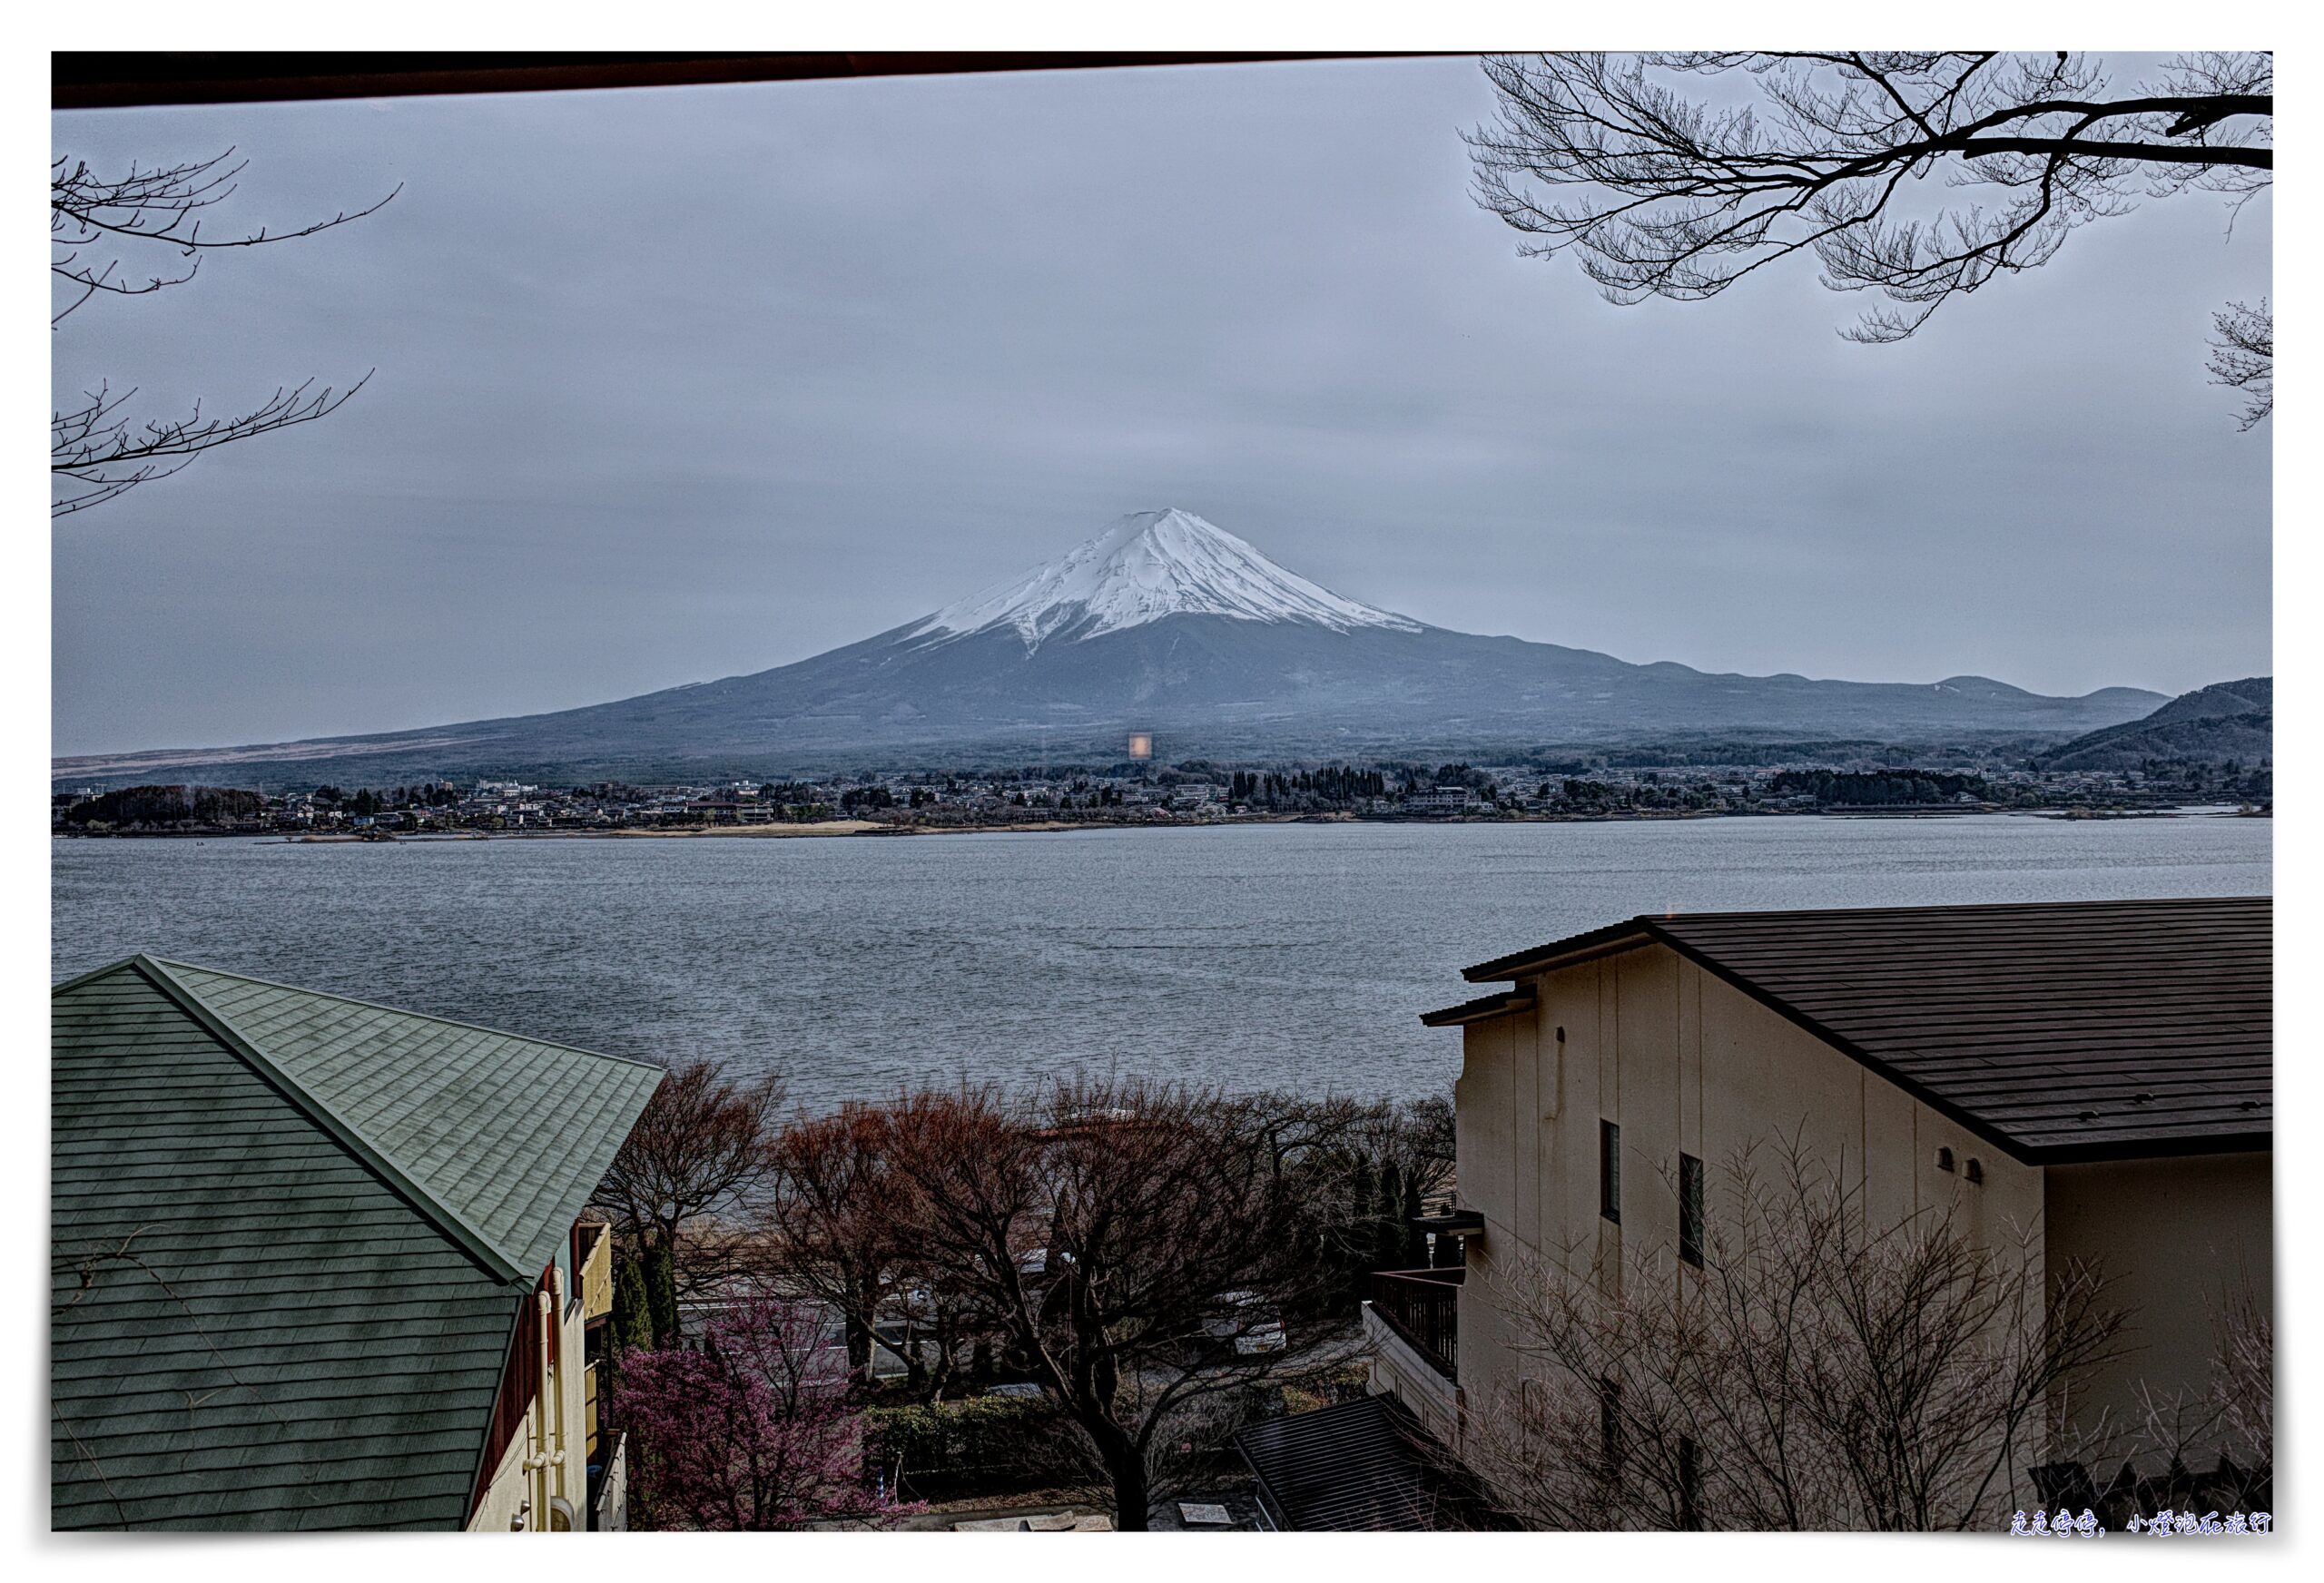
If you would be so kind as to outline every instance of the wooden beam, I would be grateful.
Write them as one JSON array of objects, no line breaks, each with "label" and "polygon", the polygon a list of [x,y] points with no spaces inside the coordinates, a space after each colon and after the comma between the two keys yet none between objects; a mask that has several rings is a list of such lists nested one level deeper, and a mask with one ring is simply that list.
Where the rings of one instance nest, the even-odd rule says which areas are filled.
[{"label": "wooden beam", "polygon": [[833,78],[1393,57],[1355,53],[1105,52],[986,51],[751,54],[406,52],[59,52],[52,54],[52,108],[70,109],[648,87]]}]

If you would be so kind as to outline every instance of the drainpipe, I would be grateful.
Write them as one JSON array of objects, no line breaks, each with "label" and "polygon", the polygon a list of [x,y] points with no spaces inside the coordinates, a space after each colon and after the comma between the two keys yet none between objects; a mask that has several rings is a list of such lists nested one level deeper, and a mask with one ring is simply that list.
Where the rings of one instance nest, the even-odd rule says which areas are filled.
[{"label": "drainpipe", "polygon": [[565,1389],[570,1366],[563,1350],[566,1293],[564,1268],[553,1266],[550,1293],[546,1294],[547,1320],[555,1351],[545,1350],[544,1358],[555,1357],[553,1401],[554,1433],[552,1443],[552,1498],[570,1496],[565,1486],[568,1455],[568,1425],[565,1404]]},{"label": "drainpipe", "polygon": [[549,1347],[554,1319],[552,1293],[537,1289],[536,1298],[538,1356],[534,1411],[527,1415],[531,1446],[524,1463],[530,1485],[531,1505],[545,1527],[552,1492],[547,1471],[553,1461],[549,1425],[551,1371]]}]

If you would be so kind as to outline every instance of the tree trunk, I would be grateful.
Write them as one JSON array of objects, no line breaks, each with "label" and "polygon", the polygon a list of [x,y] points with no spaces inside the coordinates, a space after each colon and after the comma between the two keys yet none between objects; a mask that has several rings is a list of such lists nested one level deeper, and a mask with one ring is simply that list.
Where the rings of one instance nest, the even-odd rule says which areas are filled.
[{"label": "tree trunk", "polygon": [[1405,1267],[1400,1263],[1404,1239],[1399,1222],[1403,1195],[1402,1175],[1397,1166],[1390,1162],[1381,1172],[1373,1226],[1371,1266],[1372,1270],[1392,1270]]},{"label": "tree trunk", "polygon": [[646,1300],[655,1349],[665,1349],[676,1345],[679,1338],[679,1320],[675,1278],[674,1250],[666,1235],[657,1235],[648,1242],[643,1261]]},{"label": "tree trunk", "polygon": [[1119,1369],[1092,1311],[1085,1279],[1077,1266],[1070,1277],[1068,1308],[1077,1340],[1067,1376],[1052,1380],[1092,1442],[1113,1489],[1117,1531],[1147,1531],[1150,1493],[1143,1449],[1111,1416],[1119,1383]]},{"label": "tree trunk", "polygon": [[1350,1302],[1359,1304],[1369,1293],[1369,1283],[1372,1223],[1375,1213],[1374,1169],[1368,1156],[1359,1156],[1353,1173],[1353,1198],[1350,1219],[1344,1244],[1338,1251],[1338,1258],[1347,1282]]},{"label": "tree trunk", "polygon": [[957,1355],[958,1339],[947,1320],[944,1308],[937,1308],[931,1340],[936,1355],[935,1365],[928,1372],[923,1400],[932,1401],[949,1389],[957,1372]]},{"label": "tree trunk", "polygon": [[903,1326],[903,1352],[906,1372],[906,1388],[915,1400],[925,1401],[929,1399],[928,1371],[921,1354],[921,1337],[917,1323],[907,1317]]},{"label": "tree trunk", "polygon": [[1096,1444],[1113,1491],[1116,1527],[1118,1531],[1148,1531],[1149,1526],[1150,1486],[1145,1458],[1139,1447],[1118,1427],[1109,1423],[1093,1427],[1085,1421],[1085,1426]]},{"label": "tree trunk", "polygon": [[615,1356],[634,1349],[647,1349],[653,1345],[653,1335],[642,1260],[625,1254],[615,1260],[614,1305],[611,1319],[611,1336]]},{"label": "tree trunk", "polygon": [[855,1299],[843,1321],[850,1372],[860,1389],[869,1391],[875,1384],[876,1328],[880,1290],[876,1271],[865,1270],[851,1279]]}]

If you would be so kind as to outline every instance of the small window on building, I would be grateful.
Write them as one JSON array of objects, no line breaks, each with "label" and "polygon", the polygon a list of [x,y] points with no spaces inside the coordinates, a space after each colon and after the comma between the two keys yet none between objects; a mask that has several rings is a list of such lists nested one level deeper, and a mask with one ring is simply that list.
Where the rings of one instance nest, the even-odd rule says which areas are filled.
[{"label": "small window on building", "polygon": [[1620,1219],[1620,1127],[1614,1123],[1601,1119],[1600,1130],[1600,1210],[1602,1217],[1619,1225]]},{"label": "small window on building", "polygon": [[1965,1179],[1972,1184],[1981,1184],[1984,1178],[1980,1160],[1971,1156],[1965,1163],[1964,1173]]},{"label": "small window on building", "polygon": [[1942,1172],[1952,1173],[1956,1169],[1954,1153],[1949,1147],[1939,1146],[1935,1152],[1935,1167]]},{"label": "small window on building", "polygon": [[1679,1161],[1679,1256],[1686,1263],[1699,1268],[1704,1264],[1705,1213],[1704,1164],[1699,1158],[1682,1153]]}]

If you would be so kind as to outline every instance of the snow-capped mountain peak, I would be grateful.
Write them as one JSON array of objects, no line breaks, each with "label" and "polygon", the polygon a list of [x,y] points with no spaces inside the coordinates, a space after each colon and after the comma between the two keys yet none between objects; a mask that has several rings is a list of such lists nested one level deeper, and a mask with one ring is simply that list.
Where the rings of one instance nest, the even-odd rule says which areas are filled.
[{"label": "snow-capped mountain peak", "polygon": [[1076,642],[1181,614],[1219,615],[1240,620],[1306,623],[1341,631],[1367,626],[1417,633],[1417,622],[1342,597],[1276,565],[1244,540],[1190,513],[1176,508],[1128,514],[1062,556],[1016,579],[941,609],[913,627],[907,636],[938,643],[1004,626],[1014,627],[1030,652],[1053,635],[1068,634]]}]

